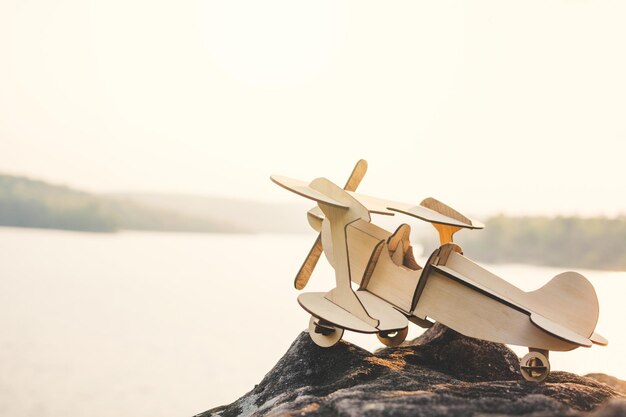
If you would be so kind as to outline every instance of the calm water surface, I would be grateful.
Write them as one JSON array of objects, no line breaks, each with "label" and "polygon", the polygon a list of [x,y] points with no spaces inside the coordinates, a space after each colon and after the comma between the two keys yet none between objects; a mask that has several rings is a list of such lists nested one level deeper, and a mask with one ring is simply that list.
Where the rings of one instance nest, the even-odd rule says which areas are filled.
[{"label": "calm water surface", "polygon": [[[232,401],[254,387],[306,326],[309,318],[296,302],[297,291],[292,288],[293,277],[313,242],[314,236],[264,235],[206,235],[126,232],[112,235],[0,228],[0,415],[16,417],[191,416],[196,413]],[[626,338],[622,329],[626,318],[626,273],[580,271],[592,281],[600,298],[601,312],[597,330],[611,341],[609,346],[551,354],[552,369],[581,373],[604,372],[626,379]],[[535,289],[564,269],[506,265],[487,267],[526,290]],[[330,289],[334,281],[331,269],[322,260],[307,289],[320,291]],[[346,339],[371,350],[380,346],[375,337],[346,332]],[[412,325],[409,337],[418,336],[422,330]],[[526,351],[513,347],[520,355]]]}]

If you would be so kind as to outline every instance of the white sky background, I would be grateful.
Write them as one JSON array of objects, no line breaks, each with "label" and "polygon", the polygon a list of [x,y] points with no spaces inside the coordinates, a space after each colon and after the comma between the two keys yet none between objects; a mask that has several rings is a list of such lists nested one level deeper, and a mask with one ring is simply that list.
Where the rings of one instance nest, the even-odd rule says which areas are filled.
[{"label": "white sky background", "polygon": [[366,2],[271,0],[258,1],[38,0],[1,0],[0,5],[0,171],[30,176],[99,192],[120,191],[173,192],[231,196],[264,200],[294,201],[298,198],[270,183],[268,175],[275,173],[306,179],[324,175],[342,185],[357,159],[366,158],[371,166],[360,192],[417,203],[431,194],[467,214],[511,213],[626,214],[626,166],[626,1],[476,1],[464,3],[424,1]]}]

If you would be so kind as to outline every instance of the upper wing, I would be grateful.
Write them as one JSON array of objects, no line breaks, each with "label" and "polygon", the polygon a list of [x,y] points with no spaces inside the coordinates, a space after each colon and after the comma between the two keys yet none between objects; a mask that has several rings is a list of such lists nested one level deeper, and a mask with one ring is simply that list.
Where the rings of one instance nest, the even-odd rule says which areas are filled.
[{"label": "upper wing", "polygon": [[270,178],[273,182],[282,187],[297,194],[315,201],[325,203],[335,207],[344,208],[348,208],[350,207],[310,187],[306,182],[282,176],[273,175]]},{"label": "upper wing", "polygon": [[[472,229],[480,229],[484,227],[482,223],[463,217],[466,221],[456,219],[436,210],[421,205],[417,205],[387,200],[354,192],[347,191],[350,195],[366,208],[371,213],[386,215],[394,215],[396,212],[408,215],[428,222],[454,226]],[[347,208],[345,204],[341,203],[310,187],[306,182],[282,176],[273,175],[270,180],[282,187],[302,196],[312,200],[332,205],[336,207]],[[310,211],[311,215],[318,218],[324,217],[319,211]]]},{"label": "upper wing", "polygon": [[483,224],[477,221],[465,218],[467,221],[458,220],[445,214],[424,206],[393,201],[351,192],[350,194],[358,201],[366,207],[371,212],[381,214],[392,215],[397,212],[417,218],[428,222],[448,225],[472,229],[479,229],[484,228]]}]

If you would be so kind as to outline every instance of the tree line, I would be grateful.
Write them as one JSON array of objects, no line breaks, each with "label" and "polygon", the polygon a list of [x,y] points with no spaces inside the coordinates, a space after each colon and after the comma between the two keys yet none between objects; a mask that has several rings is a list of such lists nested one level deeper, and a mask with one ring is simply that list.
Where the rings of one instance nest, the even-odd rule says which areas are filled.
[{"label": "tree line", "polygon": [[471,233],[459,233],[457,240],[467,255],[480,261],[496,263],[501,262],[580,268],[611,270],[626,270],[626,215],[612,218],[604,217],[583,218],[579,217],[513,217],[498,215],[488,219],[485,229]]},{"label": "tree line", "polygon": [[208,219],[181,214],[177,212],[153,208],[122,199],[105,197],[22,177],[0,175],[0,226],[25,227],[98,232],[114,232],[118,230],[139,230],[201,232],[242,232],[235,227]]}]

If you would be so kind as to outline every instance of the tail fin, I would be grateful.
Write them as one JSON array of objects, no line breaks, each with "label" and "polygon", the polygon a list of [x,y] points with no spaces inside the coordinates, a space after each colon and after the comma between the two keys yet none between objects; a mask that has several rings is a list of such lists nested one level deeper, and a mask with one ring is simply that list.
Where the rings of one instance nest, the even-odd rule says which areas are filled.
[{"label": "tail fin", "polygon": [[528,294],[533,302],[532,309],[546,318],[567,327],[585,338],[591,338],[597,323],[599,312],[598,300],[593,286],[585,277],[578,273],[569,271],[556,276],[544,286]]}]

